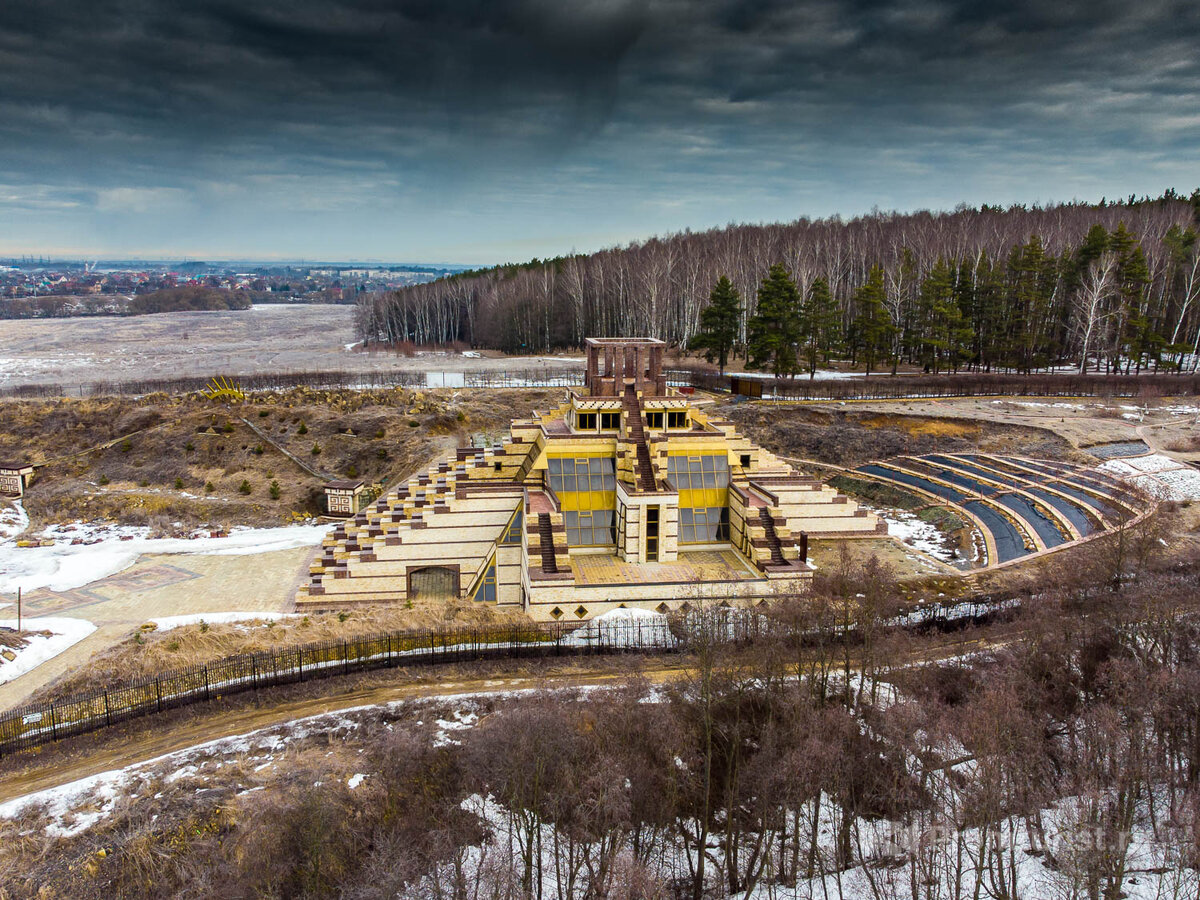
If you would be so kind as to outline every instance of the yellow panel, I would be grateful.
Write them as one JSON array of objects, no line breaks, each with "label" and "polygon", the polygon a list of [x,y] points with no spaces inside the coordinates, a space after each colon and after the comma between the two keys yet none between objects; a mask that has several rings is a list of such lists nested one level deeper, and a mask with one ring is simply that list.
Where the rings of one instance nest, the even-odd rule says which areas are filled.
[{"label": "yellow panel", "polygon": [[565,491],[558,495],[562,510],[582,511],[616,509],[616,491]]}]

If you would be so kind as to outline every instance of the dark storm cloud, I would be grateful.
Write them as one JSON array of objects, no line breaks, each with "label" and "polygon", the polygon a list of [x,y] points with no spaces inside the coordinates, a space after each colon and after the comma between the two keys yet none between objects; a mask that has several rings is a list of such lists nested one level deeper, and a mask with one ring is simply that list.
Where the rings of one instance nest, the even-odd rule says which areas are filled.
[{"label": "dark storm cloud", "polygon": [[865,2],[861,0],[584,0],[218,0],[8,0],[0,6],[0,209],[47,210],[60,217],[75,209],[188,206],[198,215],[218,208],[225,190],[271,205],[302,192],[310,209],[390,201],[418,204],[466,183],[498,204],[585,204],[625,192],[631,202],[680,202],[699,211],[701,190],[718,199],[774,192],[803,196],[821,183],[862,183],[864,171],[913,178],[1005,162],[1011,171],[1039,165],[1043,183],[1053,183],[1052,163],[1071,157],[1122,166],[1120,154],[1136,151],[1150,164],[1196,160],[1200,90],[1200,5],[1190,2]]}]

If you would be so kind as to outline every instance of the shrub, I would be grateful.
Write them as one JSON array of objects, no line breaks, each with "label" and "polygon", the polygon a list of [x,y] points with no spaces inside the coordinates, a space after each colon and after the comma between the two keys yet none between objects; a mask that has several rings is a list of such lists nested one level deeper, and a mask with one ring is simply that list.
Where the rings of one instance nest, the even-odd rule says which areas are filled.
[{"label": "shrub", "polygon": [[145,479],[141,479],[138,483],[140,487],[144,488],[149,486],[149,481]]},{"label": "shrub", "polygon": [[265,452],[261,443],[255,446],[252,451],[256,456],[260,456]]},{"label": "shrub", "polygon": [[102,474],[99,478],[98,483],[103,486],[110,483],[110,479],[106,475]]},{"label": "shrub", "polygon": [[314,443],[311,452],[312,456],[317,456],[321,454],[322,451],[319,443]]},{"label": "shrub", "polygon": [[180,477],[176,477],[174,483],[175,489],[182,489],[184,486],[183,479]]},{"label": "shrub", "polygon": [[383,438],[385,435],[385,429],[381,427],[375,433],[375,438]]},{"label": "shrub", "polygon": [[357,477],[359,473],[356,465],[352,463],[347,470],[347,476],[352,479]]},{"label": "shrub", "polygon": [[280,500],[281,490],[278,480],[272,480],[269,487],[270,496],[272,500]]},{"label": "shrub", "polygon": [[222,430],[226,433],[231,433],[235,430],[232,422],[226,422]]},{"label": "shrub", "polygon": [[211,493],[215,491],[215,487],[211,481],[207,481],[205,485],[205,489],[206,493]]},{"label": "shrub", "polygon": [[129,453],[132,449],[132,443],[129,438],[125,438],[119,446],[120,451],[124,453]]},{"label": "shrub", "polygon": [[416,420],[408,420],[408,427],[419,427],[420,423]]},{"label": "shrub", "polygon": [[244,479],[238,489],[239,493],[245,495],[249,495],[252,490],[251,486],[248,480]]},{"label": "shrub", "polygon": [[307,434],[308,430],[307,425],[303,422],[301,422],[298,429],[298,434],[303,435]]},{"label": "shrub", "polygon": [[266,418],[269,414],[269,410],[262,410],[257,414],[261,418]]},{"label": "shrub", "polygon": [[194,451],[195,447],[193,442],[189,440],[185,446],[185,451],[190,452]]}]

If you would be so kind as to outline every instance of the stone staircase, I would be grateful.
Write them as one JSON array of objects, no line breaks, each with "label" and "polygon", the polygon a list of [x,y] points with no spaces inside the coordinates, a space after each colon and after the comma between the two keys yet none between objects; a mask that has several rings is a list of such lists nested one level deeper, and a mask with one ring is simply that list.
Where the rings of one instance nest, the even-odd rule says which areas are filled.
[{"label": "stone staircase", "polygon": [[546,573],[557,573],[558,569],[556,561],[551,516],[547,513],[538,513],[538,531],[540,539],[542,571]]},{"label": "stone staircase", "polygon": [[759,510],[759,519],[763,526],[770,553],[770,562],[774,565],[784,565],[786,561],[782,550],[782,546],[776,530],[774,522],[767,508],[762,506]]},{"label": "stone staircase", "polygon": [[642,492],[652,493],[658,490],[650,453],[646,438],[640,402],[635,391],[631,388],[626,390],[623,400],[623,406],[626,414],[627,432],[636,449],[636,474],[638,487]]}]

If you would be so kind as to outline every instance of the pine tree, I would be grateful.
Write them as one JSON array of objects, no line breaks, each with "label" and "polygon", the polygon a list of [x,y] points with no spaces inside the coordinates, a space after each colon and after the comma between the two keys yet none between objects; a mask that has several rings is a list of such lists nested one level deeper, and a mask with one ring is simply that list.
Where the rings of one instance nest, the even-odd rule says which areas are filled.
[{"label": "pine tree", "polygon": [[719,372],[723,375],[731,352],[737,340],[742,312],[739,293],[726,276],[721,275],[711,294],[709,305],[702,310],[699,323],[699,330],[689,343],[689,349],[703,349],[708,362],[718,361]]},{"label": "pine tree", "polygon": [[800,335],[800,317],[801,299],[799,291],[788,270],[782,264],[773,264],[757,292],[758,308],[748,325],[747,353],[749,366],[753,368],[769,368],[775,377],[794,376],[799,366],[796,353]]},{"label": "pine tree", "polygon": [[879,265],[873,265],[866,281],[856,292],[853,299],[856,310],[855,329],[866,369],[868,376],[877,362],[888,362],[895,327],[886,308],[885,301],[884,271]]},{"label": "pine tree", "polygon": [[823,278],[817,278],[812,283],[801,307],[799,321],[799,330],[804,349],[804,355],[811,379],[815,377],[817,362],[820,356],[828,364],[831,352],[838,342],[841,323],[839,307],[831,292],[827,281]]}]

